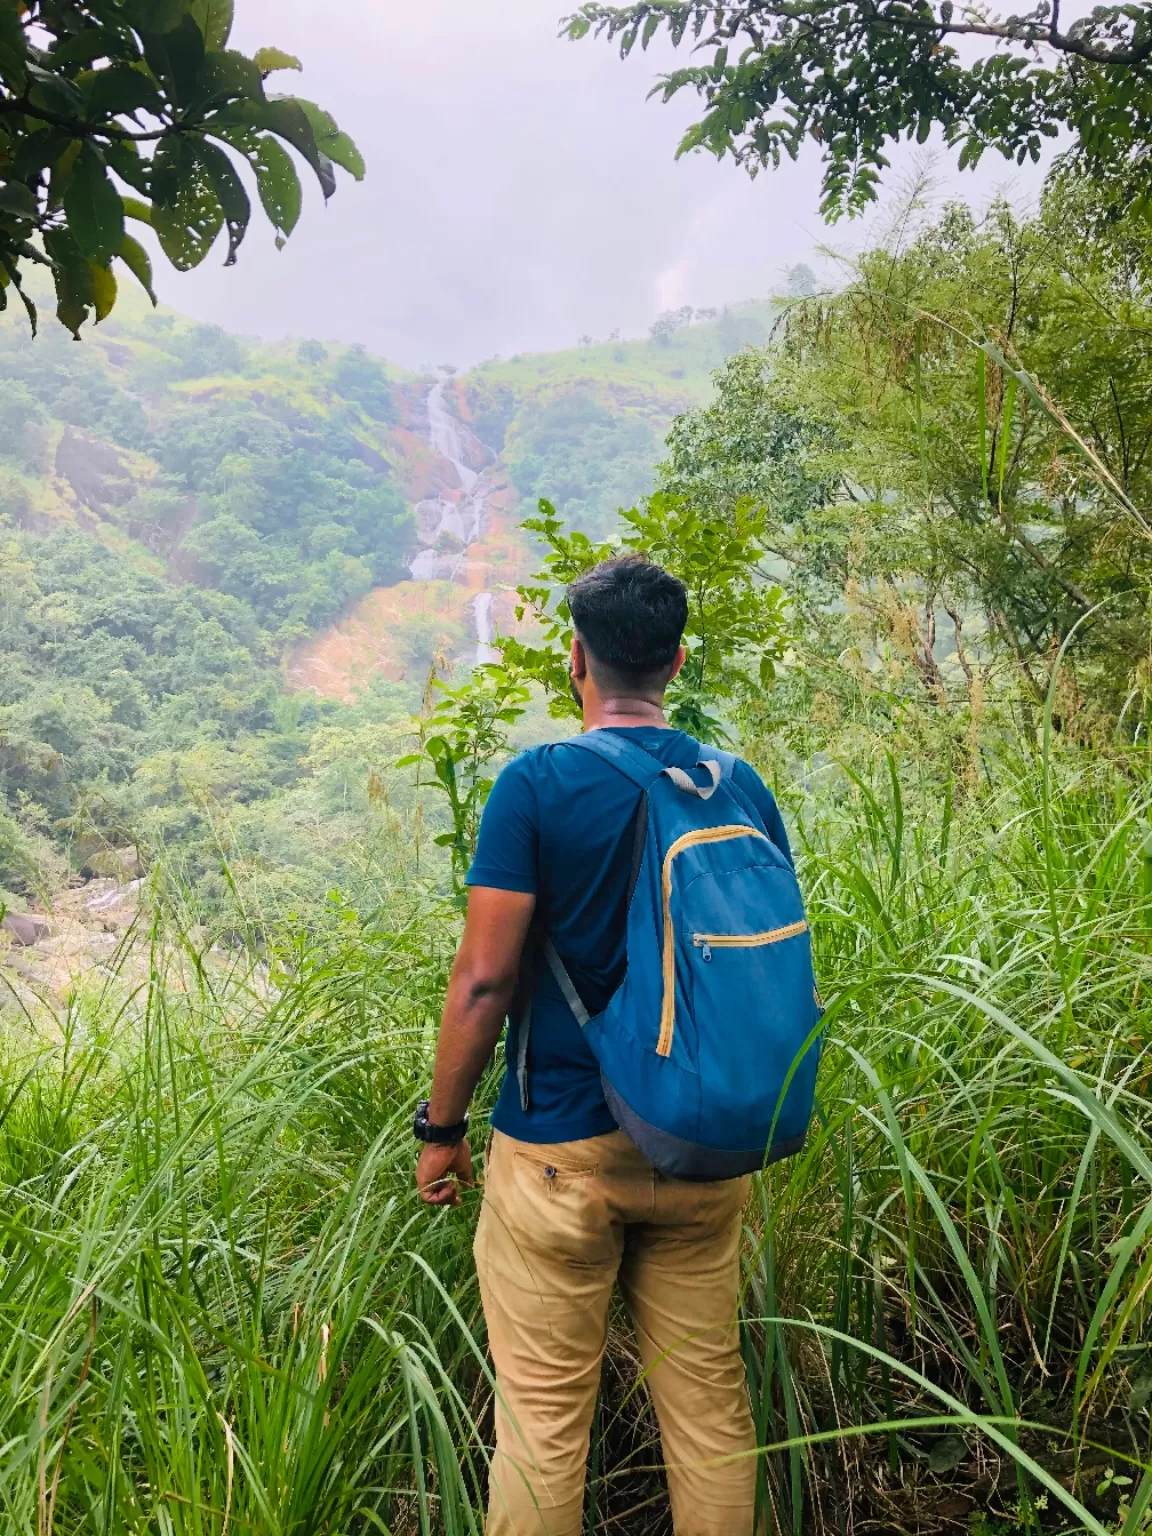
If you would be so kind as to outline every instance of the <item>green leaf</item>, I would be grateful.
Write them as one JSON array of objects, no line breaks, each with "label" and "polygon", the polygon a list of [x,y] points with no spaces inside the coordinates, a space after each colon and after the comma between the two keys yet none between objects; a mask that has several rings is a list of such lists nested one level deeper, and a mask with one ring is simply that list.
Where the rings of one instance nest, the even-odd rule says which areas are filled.
[{"label": "green leaf", "polygon": [[226,101],[238,98],[259,101],[264,98],[263,78],[255,63],[241,53],[230,50],[221,53],[209,54],[200,73],[198,94],[205,102]]},{"label": "green leaf", "polygon": [[310,121],[298,101],[290,97],[273,96],[262,102],[242,101],[231,104],[207,120],[205,126],[209,132],[232,127],[250,127],[277,135],[302,154],[316,174],[326,200],[336,191],[336,183],[332,163],[318,148]]},{"label": "green leaf", "polygon": [[19,271],[12,259],[4,250],[0,248],[0,269],[4,272],[21,299],[29,318],[30,326],[33,337],[38,333],[38,314],[35,306],[22,287]]},{"label": "green leaf", "polygon": [[150,165],[141,159],[135,145],[125,141],[113,141],[103,146],[104,160],[116,174],[136,190],[146,195],[150,195]]},{"label": "green leaf", "polygon": [[88,318],[89,310],[95,303],[95,297],[91,264],[69,230],[61,228],[46,232],[43,237],[44,248],[53,264],[53,275],[57,298],[57,317],[78,340],[80,328]]},{"label": "green leaf", "polygon": [[125,216],[151,226],[153,222],[152,211],[150,205],[133,198],[123,198]]},{"label": "green leaf", "polygon": [[191,270],[203,261],[224,224],[224,212],[208,169],[192,144],[182,139],[169,138],[162,141],[153,162],[153,201],[152,222],[165,254],[179,271]]},{"label": "green leaf", "polygon": [[111,311],[115,304],[117,293],[116,279],[109,266],[99,264],[91,263],[93,299],[97,324],[103,320]]},{"label": "green leaf", "polygon": [[947,1434],[933,1445],[928,1458],[928,1465],[933,1472],[941,1474],[954,1470],[966,1459],[968,1452],[964,1437],[958,1434]]},{"label": "green leaf", "polygon": [[186,0],[124,0],[123,11],[132,26],[142,35],[144,31],[159,35],[166,34],[182,24],[188,9]]},{"label": "green leaf", "polygon": [[206,54],[204,38],[192,16],[185,14],[178,26],[164,32],[142,31],[141,36],[148,65],[178,105],[185,106],[193,99]]},{"label": "green leaf", "polygon": [[1011,434],[1014,403],[1016,397],[1018,382],[1015,375],[1010,375],[1007,381],[1002,409],[1000,428],[1000,440],[998,446],[998,468],[997,472],[998,484],[998,505],[1002,511],[1004,485]]},{"label": "green leaf", "polygon": [[366,168],[363,158],[353,141],[346,133],[341,132],[331,115],[314,103],[301,98],[296,98],[311,124],[317,145],[321,153],[350,173],[357,180],[363,180]]},{"label": "green leaf", "polygon": [[201,31],[207,50],[215,52],[224,49],[230,35],[234,18],[234,0],[192,0],[187,9]]},{"label": "green leaf", "polygon": [[159,116],[163,105],[163,99],[154,82],[142,69],[127,63],[118,63],[96,72],[90,77],[86,86],[87,110],[90,118],[110,118],[143,110]]},{"label": "green leaf", "polygon": [[76,161],[63,201],[69,228],[81,249],[90,260],[105,268],[120,245],[124,231],[124,208],[121,196],[110,180],[102,158],[90,143],[86,143]]},{"label": "green leaf", "polygon": [[27,219],[35,218],[38,208],[36,196],[22,181],[13,180],[0,183],[0,211]]},{"label": "green leaf", "polygon": [[229,248],[225,266],[235,265],[237,251],[247,231],[251,212],[250,200],[228,156],[215,144],[202,141],[191,146],[193,153],[206,171],[214,189],[228,229]]},{"label": "green leaf", "polygon": [[55,68],[92,65],[98,58],[124,59],[134,56],[134,43],[120,32],[98,25],[90,25],[69,37],[58,40],[51,50],[52,63]]},{"label": "green leaf", "polygon": [[25,67],[28,80],[28,96],[34,105],[70,119],[82,118],[85,107],[84,98],[78,86],[65,76],[55,74],[29,61]]},{"label": "green leaf", "polygon": [[150,258],[142,245],[132,236],[126,233],[123,237],[118,255],[136,278],[155,307],[158,302],[153,286],[153,276]]},{"label": "green leaf", "polygon": [[261,136],[256,142],[249,160],[255,172],[260,200],[269,220],[285,236],[292,234],[300,216],[302,205],[302,189],[295,167],[290,156],[277,140],[269,136]]},{"label": "green leaf", "polygon": [[21,9],[14,0],[0,0],[0,78],[12,86],[17,94],[23,91],[26,80],[27,48],[21,17]]},{"label": "green leaf", "polygon": [[13,179],[25,180],[57,162],[73,141],[70,134],[61,129],[53,127],[43,127],[36,131],[30,131],[18,140],[13,158],[5,173]]},{"label": "green leaf", "polygon": [[977,363],[977,403],[979,446],[981,466],[982,495],[984,504],[988,503],[988,474],[986,384],[986,361],[984,351],[979,351]]},{"label": "green leaf", "polygon": [[264,77],[273,72],[280,70],[292,70],[301,71],[303,67],[299,59],[275,47],[260,48],[253,57],[253,61]]}]

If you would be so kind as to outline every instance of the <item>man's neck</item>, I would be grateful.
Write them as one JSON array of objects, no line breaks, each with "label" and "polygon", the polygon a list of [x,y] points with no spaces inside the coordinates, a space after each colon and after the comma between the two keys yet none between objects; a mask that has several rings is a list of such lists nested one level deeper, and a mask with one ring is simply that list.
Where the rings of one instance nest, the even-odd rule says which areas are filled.
[{"label": "man's neck", "polygon": [[661,702],[633,697],[617,697],[589,699],[586,695],[583,710],[583,728],[585,732],[611,727],[620,728],[652,727],[670,730]]}]

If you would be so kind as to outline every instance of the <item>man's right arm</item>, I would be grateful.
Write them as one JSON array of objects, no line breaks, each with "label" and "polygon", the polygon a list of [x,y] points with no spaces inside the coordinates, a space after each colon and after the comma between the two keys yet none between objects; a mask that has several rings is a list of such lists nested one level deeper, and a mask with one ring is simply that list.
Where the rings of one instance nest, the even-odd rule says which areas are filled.
[{"label": "man's right arm", "polygon": [[[429,1120],[435,1125],[455,1125],[465,1117],[475,1088],[496,1046],[517,983],[522,952],[535,903],[534,895],[475,886],[470,889],[465,929],[452,969],[441,1021],[428,1113]],[[471,1181],[470,1152],[466,1141],[455,1146],[425,1145],[417,1164],[416,1179],[422,1198],[429,1204],[456,1203],[458,1197],[454,1178]]]},{"label": "man's right arm", "polygon": [[[445,998],[428,1113],[432,1124],[453,1125],[462,1119],[476,1085],[497,1043],[518,979],[520,959],[535,904],[538,835],[534,777],[530,753],[508,763],[498,777],[484,809],[474,862],[468,876],[469,898],[465,927]],[[422,1197],[431,1204],[456,1203],[456,1179],[470,1181],[471,1167],[467,1142],[456,1148],[426,1145],[416,1171]]]}]

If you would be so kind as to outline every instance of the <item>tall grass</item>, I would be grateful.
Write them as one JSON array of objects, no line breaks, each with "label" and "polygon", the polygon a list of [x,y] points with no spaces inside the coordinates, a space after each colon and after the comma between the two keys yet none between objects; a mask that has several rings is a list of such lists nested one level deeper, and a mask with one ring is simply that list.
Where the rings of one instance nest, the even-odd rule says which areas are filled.
[{"label": "tall grass", "polygon": [[[1044,766],[1025,756],[994,760],[979,792],[899,775],[890,761],[814,773],[797,819],[828,1023],[818,1119],[803,1155],[759,1179],[747,1215],[743,1343],[762,1442],[762,1502],[775,1531],[1018,1528],[1138,1532],[1150,1507],[1152,1139],[1148,1122],[1152,778],[1142,760],[1108,763],[1070,755]],[[0,1051],[0,1528],[17,1533],[456,1533],[481,1529],[490,1390],[470,1252],[475,1196],[456,1211],[426,1212],[411,1191],[410,1107],[424,1085],[456,918],[431,906],[284,936],[268,966],[234,965],[186,951],[158,917],[145,980],[78,996],[63,1018],[8,1009]],[[624,1321],[616,1318],[593,1446],[592,1528],[637,1533],[670,1530],[649,1414]]]}]

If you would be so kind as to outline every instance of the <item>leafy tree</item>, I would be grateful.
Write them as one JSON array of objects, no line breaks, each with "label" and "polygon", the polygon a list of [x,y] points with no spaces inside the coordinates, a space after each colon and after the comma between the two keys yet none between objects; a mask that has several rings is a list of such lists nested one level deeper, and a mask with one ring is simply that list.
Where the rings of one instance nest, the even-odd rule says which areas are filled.
[{"label": "leafy tree", "polygon": [[788,297],[812,297],[817,293],[819,285],[812,269],[805,263],[799,263],[788,268],[785,274],[784,294]]},{"label": "leafy tree", "polygon": [[33,343],[26,326],[0,325],[0,400],[20,385],[39,402],[45,413],[65,423],[90,430],[132,449],[147,449],[153,440],[147,417],[138,395],[113,376],[99,352],[72,346],[65,332],[55,327]]},{"label": "leafy tree", "polygon": [[716,402],[677,421],[658,483],[669,491],[728,516],[744,495],[768,511],[762,537],[794,599],[797,641],[808,680],[848,701],[880,657],[910,669],[930,701],[946,708],[950,695],[979,693],[1005,667],[1035,704],[1045,696],[1056,651],[1078,623],[1077,660],[1066,668],[1099,702],[1118,706],[1132,687],[1144,688],[1149,580],[1152,576],[1152,349],[1152,294],[1102,246],[1078,234],[1076,209],[1053,197],[1039,218],[1022,222],[1000,204],[980,220],[958,205],[915,234],[865,252],[841,292],[791,306],[776,346],[733,359],[720,376]]},{"label": "leafy tree", "polygon": [[557,506],[565,519],[593,537],[602,537],[614,524],[618,508],[633,504],[651,488],[651,467],[658,452],[658,438],[647,420],[637,413],[615,415],[585,390],[562,394],[537,412],[517,439],[510,441],[504,454],[510,477],[524,498],[544,498]]},{"label": "leafy tree", "polygon": [[170,348],[179,360],[179,377],[192,378],[241,372],[245,363],[245,350],[239,339],[217,326],[197,325],[173,338]]},{"label": "leafy tree", "polygon": [[465,898],[464,880],[474,855],[482,811],[494,781],[489,771],[493,761],[507,749],[509,730],[523,714],[530,698],[525,679],[516,667],[490,663],[475,668],[466,683],[454,688],[432,673],[428,711],[416,721],[418,750],[396,761],[395,767],[431,768],[431,785],[445,795],[451,818],[451,829],[435,836],[435,844],[450,849],[456,896],[461,905]]},{"label": "leafy tree", "polygon": [[679,309],[662,312],[649,328],[649,333],[654,343],[660,346],[668,346],[674,333],[692,322],[694,312],[690,305]]},{"label": "leafy tree", "polygon": [[[950,146],[958,147],[960,167],[975,165],[988,148],[1023,163],[1063,130],[1073,134],[1072,160],[1106,184],[1112,206],[1152,208],[1152,8],[1145,2],[1105,5],[1063,27],[1059,0],[1037,0],[1030,11],[1006,17],[946,0],[823,0],[799,7],[788,0],[737,0],[722,7],[704,0],[646,0],[617,7],[589,0],[563,26],[574,40],[592,33],[617,41],[624,56],[664,31],[676,46],[689,37],[712,58],[666,74],[656,88],[666,101],[682,90],[695,90],[707,109],[681,140],[679,154],[704,148],[718,157],[730,154],[751,173],[797,154],[806,138],[820,144],[824,160],[823,211],[829,217],[856,212],[874,198],[890,145],[902,138],[925,140],[936,123]],[[975,59],[956,45],[984,42],[991,49]]]},{"label": "leafy tree", "polygon": [[301,187],[288,147],[310,164],[327,198],[336,190],[335,164],[360,179],[365,169],[359,152],[326,111],[305,99],[268,93],[264,83],[273,71],[300,68],[299,61],[273,47],[249,57],[228,47],[234,0],[0,0],[0,310],[11,286],[21,296],[35,329],[37,312],[22,283],[27,265],[40,262],[52,271],[59,319],[75,336],[90,316],[103,320],[117,300],[116,260],[153,296],[149,256],[125,225],[130,218],[152,226],[166,257],[181,271],[199,265],[225,227],[231,264],[250,224],[250,201],[236,166],[243,162],[255,176],[261,202],[281,242],[294,230],[301,208]]},{"label": "leafy tree", "polygon": [[363,345],[355,345],[347,350],[334,370],[333,383],[336,390],[346,398],[357,402],[371,418],[389,424],[397,419],[390,384],[385,371],[379,362],[368,354]]},{"label": "leafy tree", "polygon": [[289,425],[253,405],[190,406],[170,419],[157,447],[161,462],[197,500],[199,519],[181,543],[182,555],[197,562],[192,574],[252,604],[265,624],[312,625],[321,624],[370,587],[402,579],[406,554],[415,546],[415,526],[410,509],[392,480],[355,457],[358,441],[333,421],[295,409]]},{"label": "leafy tree", "polygon": [[36,429],[45,419],[46,414],[38,400],[24,384],[14,380],[8,380],[0,397],[0,453],[24,462],[36,462],[37,454]]},{"label": "leafy tree", "polygon": [[728,733],[711,711],[717,706],[740,712],[750,696],[771,684],[786,638],[783,592],[763,569],[766,513],[745,499],[727,516],[713,516],[681,497],[658,493],[639,508],[620,512],[622,538],[597,544],[578,531],[567,531],[551,504],[541,499],[538,516],[524,520],[523,527],[537,534],[549,549],[540,571],[519,590],[518,620],[530,615],[541,627],[543,644],[530,646],[513,639],[500,639],[504,662],[541,684],[550,697],[550,712],[557,717],[579,714],[568,687],[568,652],[574,630],[563,589],[598,562],[626,549],[647,555],[683,580],[688,590],[689,614],[684,637],[689,657],[670,691],[669,719],[703,741],[718,741]]}]

